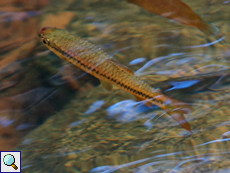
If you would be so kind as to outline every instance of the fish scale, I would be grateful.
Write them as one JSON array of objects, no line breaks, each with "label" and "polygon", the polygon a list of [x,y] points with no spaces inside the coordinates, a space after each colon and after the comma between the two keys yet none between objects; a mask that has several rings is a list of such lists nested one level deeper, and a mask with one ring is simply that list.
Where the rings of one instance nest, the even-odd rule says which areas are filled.
[{"label": "fish scale", "polygon": [[112,84],[117,86],[122,89],[134,95],[140,100],[145,100],[147,105],[150,106],[154,104],[158,106],[165,111],[184,128],[189,131],[191,131],[191,128],[189,124],[185,119],[183,114],[188,113],[183,109],[188,109],[191,113],[192,108],[188,105],[184,103],[174,99],[165,96],[133,74],[133,72],[129,69],[120,64],[116,61],[110,58],[108,54],[104,52],[98,47],[85,40],[82,39],[72,34],[67,31],[51,27],[45,27],[40,30],[39,36],[45,45],[52,51],[61,58],[69,62],[96,77],[103,83],[108,87]]}]

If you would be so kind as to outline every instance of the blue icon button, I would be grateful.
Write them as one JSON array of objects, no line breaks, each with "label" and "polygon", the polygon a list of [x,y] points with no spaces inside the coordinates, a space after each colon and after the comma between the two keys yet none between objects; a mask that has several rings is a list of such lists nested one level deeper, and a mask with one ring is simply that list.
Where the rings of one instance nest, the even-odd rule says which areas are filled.
[{"label": "blue icon button", "polygon": [[3,160],[4,164],[8,166],[12,166],[16,171],[18,168],[15,164],[15,159],[13,155],[9,154],[8,154],[4,156]]}]

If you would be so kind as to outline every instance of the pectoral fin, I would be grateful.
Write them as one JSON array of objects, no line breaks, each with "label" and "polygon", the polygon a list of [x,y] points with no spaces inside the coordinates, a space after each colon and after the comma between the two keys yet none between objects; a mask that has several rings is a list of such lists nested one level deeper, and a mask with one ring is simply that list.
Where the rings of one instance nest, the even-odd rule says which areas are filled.
[{"label": "pectoral fin", "polygon": [[102,85],[106,90],[111,91],[113,87],[114,86],[110,83],[106,81],[102,80],[100,80],[100,81]]}]

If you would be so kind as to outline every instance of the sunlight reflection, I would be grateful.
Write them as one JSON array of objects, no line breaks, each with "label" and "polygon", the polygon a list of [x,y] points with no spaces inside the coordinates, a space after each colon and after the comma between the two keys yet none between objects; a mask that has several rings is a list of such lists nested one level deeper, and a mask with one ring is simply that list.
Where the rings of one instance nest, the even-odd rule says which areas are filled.
[{"label": "sunlight reflection", "polygon": [[69,127],[73,127],[78,126],[87,121],[88,121],[88,119],[84,119],[82,120],[76,121],[70,124],[69,123]]},{"label": "sunlight reflection", "polygon": [[196,146],[202,146],[214,143],[221,142],[229,141],[230,139],[230,138],[226,138],[228,139],[221,139],[210,141]]},{"label": "sunlight reflection", "polygon": [[90,106],[90,108],[83,114],[86,115],[91,114],[96,111],[100,109],[105,103],[105,101],[103,100],[99,100],[95,102]]},{"label": "sunlight reflection", "polygon": [[135,65],[143,62],[147,60],[146,59],[145,57],[141,57],[136,59],[135,59],[130,62],[129,65]]},{"label": "sunlight reflection", "polygon": [[[219,160],[223,159],[224,154],[230,153],[225,150],[214,150],[213,149],[214,153],[209,153],[210,148],[205,148],[207,149],[202,149],[196,150],[202,152],[208,152],[203,154],[188,156],[196,151],[191,150],[175,152],[166,154],[162,154],[154,156],[124,164],[118,165],[107,165],[101,166],[94,168],[89,172],[94,173],[110,173],[114,172],[118,170],[123,171],[131,170],[136,173],[140,173],[156,171],[166,171],[171,173],[176,172],[191,170],[191,168],[198,168],[210,163],[214,161],[215,160]],[[142,164],[141,166],[131,169],[131,165],[132,167],[137,164]],[[185,163],[191,162],[192,163],[188,166],[182,167],[182,165],[187,164]],[[167,158],[173,158],[170,156],[175,156],[172,160]],[[218,156],[221,152],[223,156]],[[182,154],[186,156],[181,156]]]},{"label": "sunlight reflection", "polygon": [[197,45],[189,46],[182,46],[182,48],[194,48],[207,47],[215,44],[225,39],[225,36],[224,36],[219,39],[209,43]]},{"label": "sunlight reflection", "polygon": [[[157,115],[153,113],[145,113],[146,112],[152,109],[144,105],[145,103],[144,101],[136,102],[133,100],[125,100],[120,102],[119,102],[111,106],[107,109],[109,119],[110,118],[114,118],[118,121],[124,123],[125,123],[138,120],[141,119],[149,118],[151,119],[155,117]],[[151,127],[152,123],[148,122],[145,124],[147,127]],[[145,114],[143,114],[144,112]]]},{"label": "sunlight reflection", "polygon": [[99,172],[102,173],[108,173],[113,172],[124,167],[126,167],[140,163],[145,162],[153,158],[145,158],[147,159],[143,159],[132,162],[129,163],[116,166],[103,166],[92,169],[90,172],[95,173]]},{"label": "sunlight reflection", "polygon": [[193,85],[198,83],[199,82],[201,81],[199,80],[192,80],[188,81],[184,81],[172,82],[169,83],[173,86],[167,90],[165,91],[168,91],[176,89],[182,89],[187,88]]},{"label": "sunlight reflection", "polygon": [[184,53],[175,53],[168,55],[169,56],[158,57],[147,62],[145,65],[135,72],[135,75],[140,76],[145,75],[147,74],[143,72],[143,71],[159,62],[160,62],[170,57],[184,55]]}]

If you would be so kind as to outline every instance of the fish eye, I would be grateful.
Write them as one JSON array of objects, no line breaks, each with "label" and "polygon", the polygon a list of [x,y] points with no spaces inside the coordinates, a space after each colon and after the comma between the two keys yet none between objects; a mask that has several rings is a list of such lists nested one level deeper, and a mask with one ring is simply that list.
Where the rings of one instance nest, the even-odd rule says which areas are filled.
[{"label": "fish eye", "polygon": [[43,43],[45,44],[49,44],[49,41],[47,39],[43,39]]}]

